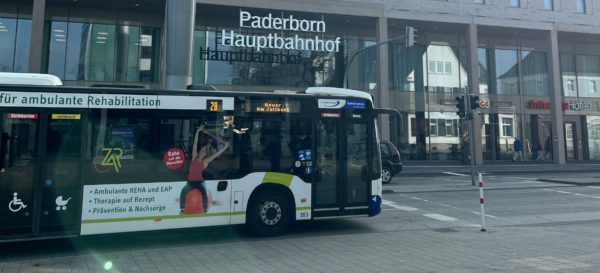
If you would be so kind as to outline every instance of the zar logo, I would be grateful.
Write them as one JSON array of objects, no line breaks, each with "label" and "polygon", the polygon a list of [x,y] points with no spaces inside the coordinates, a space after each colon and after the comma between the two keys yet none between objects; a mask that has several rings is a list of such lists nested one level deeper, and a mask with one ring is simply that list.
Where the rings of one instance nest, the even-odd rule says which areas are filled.
[{"label": "zar logo", "polygon": [[[123,154],[123,150],[119,148],[103,148],[103,153],[106,152],[106,154],[97,157],[94,161],[94,166],[96,170],[100,173],[105,173],[109,171],[114,166],[116,172],[119,172],[119,168],[121,168],[121,164],[119,159]],[[103,170],[98,169],[98,162],[101,158],[103,159],[100,164],[102,166],[110,166]],[[111,141],[111,145],[112,144],[115,142]]]}]

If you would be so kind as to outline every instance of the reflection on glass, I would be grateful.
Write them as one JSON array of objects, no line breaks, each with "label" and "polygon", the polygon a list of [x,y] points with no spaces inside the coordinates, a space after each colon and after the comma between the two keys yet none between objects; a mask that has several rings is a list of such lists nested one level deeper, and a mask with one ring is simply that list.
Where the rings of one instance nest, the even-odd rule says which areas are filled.
[{"label": "reflection on glass", "polygon": [[575,124],[573,123],[565,123],[565,128],[566,148],[566,158],[569,159],[575,159],[575,146],[574,141],[575,143],[574,132]]},{"label": "reflection on glass", "polygon": [[[445,92],[449,93],[452,92],[458,93],[460,89],[460,80],[462,76],[465,80],[467,77],[466,71],[463,66],[459,66],[460,62],[459,59],[458,48],[447,46],[428,46],[427,51],[428,67],[426,71],[428,72],[427,76],[428,90],[434,92]],[[458,73],[454,72],[454,68],[460,68]],[[434,64],[434,68],[430,67]]]},{"label": "reflection on glass", "polygon": [[66,78],[65,77],[65,64],[66,60],[67,38],[67,27],[68,23],[64,22],[51,22],[50,39],[50,46],[48,58],[48,73],[56,76],[62,79]]},{"label": "reflection on glass", "polygon": [[493,49],[489,50],[490,58],[490,72],[491,76],[494,80],[490,82],[492,86],[491,90],[493,94],[519,94],[519,88],[517,58],[517,50],[505,50]]},{"label": "reflection on glass", "polygon": [[193,56],[192,79],[193,84],[205,84],[205,65],[206,61],[200,58],[200,49],[206,50],[206,31],[194,31],[194,45]]},{"label": "reflection on glass", "polygon": [[[599,97],[598,93],[590,89],[591,85],[590,82],[600,80],[600,56],[578,55],[576,56],[577,70],[577,82],[578,92],[580,97]],[[593,86],[595,89],[595,84]]]},{"label": "reflection on glass", "polygon": [[116,59],[115,81],[121,81],[136,82],[138,77],[138,62],[140,50],[142,46],[142,40],[140,36],[140,27],[122,26],[117,26],[116,31],[117,38]]},{"label": "reflection on glass", "polygon": [[17,33],[16,40],[15,53],[14,72],[26,73],[28,72],[29,56],[31,37],[31,20],[19,19],[17,26]]},{"label": "reflection on glass", "polygon": [[589,151],[589,156],[591,160],[596,160],[600,159],[600,116],[586,116],[587,124],[588,143]]},{"label": "reflection on glass", "polygon": [[547,64],[547,60],[546,53],[544,52],[522,51],[523,87],[525,95],[542,96],[548,95],[548,85]]},{"label": "reflection on glass", "polygon": [[561,89],[562,95],[568,97],[577,96],[577,89],[575,85],[576,81],[575,63],[575,59],[574,55],[566,54],[561,54],[559,59],[560,61],[561,85]]},{"label": "reflection on glass", "polygon": [[88,80],[87,74],[89,58],[89,49],[90,47],[92,24],[76,23],[69,23],[68,30],[67,48],[66,55],[67,53],[65,68],[65,80]]},{"label": "reflection on glass", "polygon": [[[213,31],[207,31],[207,41],[205,50],[210,49],[210,53],[205,53],[203,57],[210,61],[206,61],[206,84],[237,85],[244,85],[247,72],[247,68],[244,62],[238,62],[222,61],[222,59],[228,60],[232,54],[226,54],[231,50],[231,46],[222,46],[220,37],[222,33]],[[238,35],[235,31],[233,35]],[[214,59],[219,58],[219,61]]]},{"label": "reflection on glass", "polygon": [[327,121],[321,120],[317,125],[317,131],[316,140],[317,146],[316,167],[314,171],[317,175],[315,179],[316,185],[316,198],[315,203],[318,205],[334,204],[338,202],[337,197],[337,164],[338,160],[337,141],[337,134],[336,123],[332,121]]},{"label": "reflection on glass", "polygon": [[16,29],[17,21],[16,19],[0,18],[0,72],[13,72],[13,66],[15,46]]},{"label": "reflection on glass", "polygon": [[426,73],[424,65],[426,47],[423,45],[415,45],[412,47],[407,47],[403,44],[389,44],[389,61],[390,89],[401,91],[424,91],[426,83]]},{"label": "reflection on glass", "polygon": [[[372,90],[376,88],[377,63],[376,60],[376,48],[372,48],[367,50],[360,53],[358,57],[359,68],[359,76],[360,80],[359,89],[364,90]],[[372,41],[360,41],[360,48],[362,48],[376,44],[376,42]]]},{"label": "reflection on glass", "polygon": [[367,124],[353,124],[349,123],[347,127],[346,137],[347,141],[347,155],[348,159],[346,169],[347,167],[347,182],[346,180],[347,189],[346,202],[350,204],[355,203],[362,203],[367,201],[367,193],[365,185],[371,181],[365,181],[364,173],[367,171]]},{"label": "reflection on glass", "polygon": [[91,37],[91,53],[89,67],[89,81],[110,81],[114,80],[115,45],[115,25],[109,25],[95,24],[92,26]]}]

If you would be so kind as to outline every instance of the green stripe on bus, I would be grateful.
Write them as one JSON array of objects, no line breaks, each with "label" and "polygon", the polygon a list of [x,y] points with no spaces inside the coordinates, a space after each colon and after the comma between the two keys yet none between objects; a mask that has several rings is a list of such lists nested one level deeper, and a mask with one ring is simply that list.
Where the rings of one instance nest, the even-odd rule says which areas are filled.
[{"label": "green stripe on bus", "polygon": [[289,174],[280,173],[266,172],[264,177],[262,183],[275,183],[290,187],[292,180],[294,176]]},{"label": "green stripe on bus", "polygon": [[302,210],[310,210],[311,209],[310,205],[309,207],[297,207],[296,209],[297,211]]},{"label": "green stripe on bus", "polygon": [[200,214],[180,215],[170,215],[164,216],[142,217],[121,218],[109,219],[83,220],[82,219],[82,224],[100,223],[115,222],[138,221],[150,220],[161,219],[170,219],[193,218],[202,217],[223,216],[244,215],[246,212],[236,212],[232,213],[227,212],[223,213]]}]

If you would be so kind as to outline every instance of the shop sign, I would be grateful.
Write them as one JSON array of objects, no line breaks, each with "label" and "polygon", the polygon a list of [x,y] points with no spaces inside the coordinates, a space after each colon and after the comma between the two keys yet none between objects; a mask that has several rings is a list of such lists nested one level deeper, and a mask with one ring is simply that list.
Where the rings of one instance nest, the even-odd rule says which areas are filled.
[{"label": "shop sign", "polygon": [[[562,111],[571,110],[591,110],[590,104],[589,102],[567,101],[568,102],[563,102],[561,103],[562,107]],[[532,109],[551,109],[551,103],[547,102],[539,101],[537,102],[533,100],[526,102],[526,107]]]},{"label": "shop sign", "polygon": [[[240,21],[239,26],[245,28],[251,28],[271,30],[275,30],[279,33],[269,33],[268,36],[262,35],[254,35],[236,34],[232,31],[222,30],[222,37],[221,42],[223,46],[230,46],[254,48],[258,51],[264,49],[308,50],[313,51],[338,52],[341,41],[339,36],[334,40],[319,39],[320,33],[325,33],[326,25],[324,21],[297,19],[290,15],[289,18],[274,17],[269,13],[267,17],[252,16],[250,12],[244,11],[240,11]],[[314,32],[318,33],[313,38],[300,38],[297,34],[293,37],[282,37],[278,35],[283,30],[293,31]]]},{"label": "shop sign", "polygon": [[[590,103],[588,102],[581,102],[573,101],[569,101],[567,102],[568,106],[568,110],[591,110]],[[564,104],[566,103],[563,103],[563,110],[564,108]]]},{"label": "shop sign", "polygon": [[482,108],[489,108],[490,106],[490,101],[488,100],[480,100],[479,102],[479,106]]}]

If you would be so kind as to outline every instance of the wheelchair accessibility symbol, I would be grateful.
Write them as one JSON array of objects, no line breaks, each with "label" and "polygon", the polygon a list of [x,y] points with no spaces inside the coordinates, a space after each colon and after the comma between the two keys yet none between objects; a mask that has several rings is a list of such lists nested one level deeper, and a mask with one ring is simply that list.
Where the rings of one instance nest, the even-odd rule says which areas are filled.
[{"label": "wheelchair accessibility symbol", "polygon": [[60,197],[57,197],[55,201],[56,201],[56,206],[57,204],[56,210],[58,211],[62,209],[62,210],[66,210],[67,208],[66,206],[68,202],[71,198],[66,199],[68,200],[63,200],[62,196],[58,196]]},{"label": "wheelchair accessibility symbol", "polygon": [[[27,207],[22,201],[22,200],[17,198],[18,193],[15,192],[13,195],[14,195],[13,199],[9,204],[9,209],[13,212],[17,212]],[[16,209],[13,209],[13,207],[16,207]]]}]

